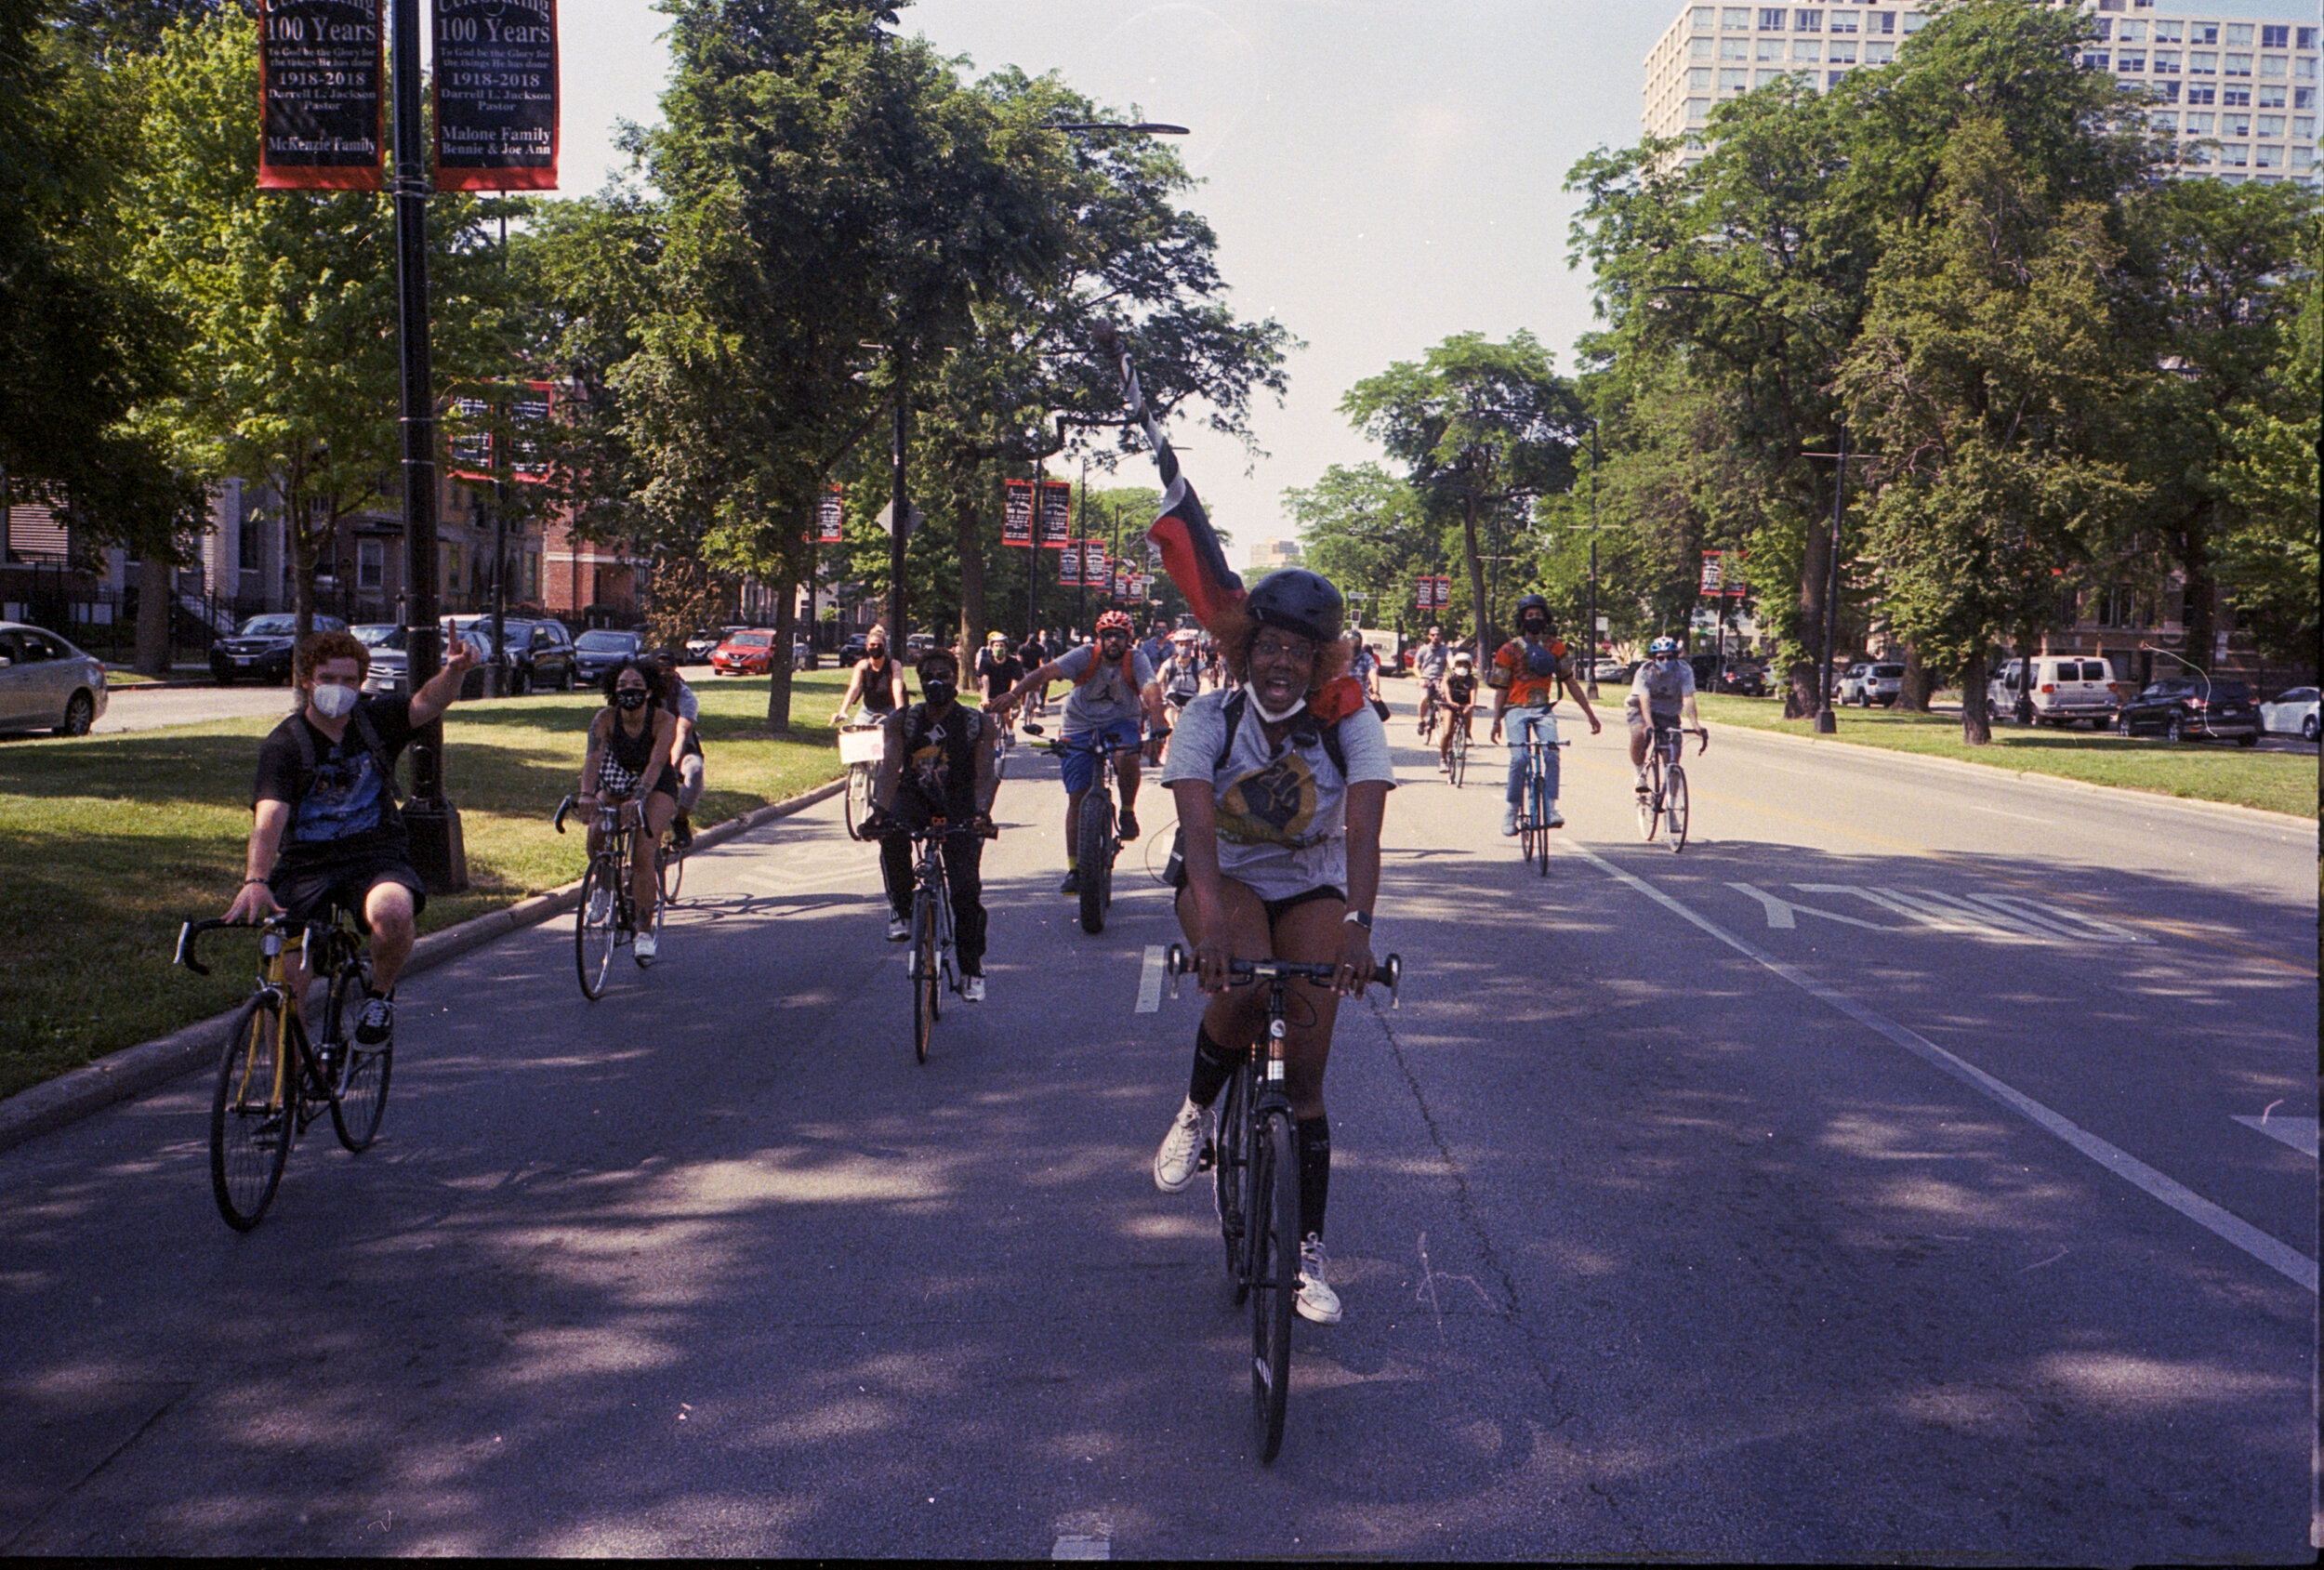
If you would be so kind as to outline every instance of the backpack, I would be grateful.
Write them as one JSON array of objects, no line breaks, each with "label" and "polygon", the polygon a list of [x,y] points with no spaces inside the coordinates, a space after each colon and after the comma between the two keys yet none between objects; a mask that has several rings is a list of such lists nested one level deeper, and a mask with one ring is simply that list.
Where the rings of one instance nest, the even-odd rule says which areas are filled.
[{"label": "backpack", "polygon": [[[1228,699],[1223,708],[1226,724],[1224,737],[1214,760],[1212,773],[1224,767],[1232,751],[1248,703],[1248,690],[1238,689]],[[1325,751],[1344,782],[1347,771],[1342,744],[1339,732],[1340,721],[1336,719],[1320,726],[1320,738]],[[1295,728],[1291,737],[1295,743],[1306,732]]]},{"label": "backpack", "polygon": [[[1125,652],[1119,665],[1125,686],[1132,693],[1138,692],[1140,686],[1135,678],[1135,662],[1141,652],[1134,642]],[[1084,686],[1096,678],[1104,667],[1098,653],[1097,644],[1087,645],[1092,650],[1092,660],[1080,675],[1075,679],[1075,687]]]}]

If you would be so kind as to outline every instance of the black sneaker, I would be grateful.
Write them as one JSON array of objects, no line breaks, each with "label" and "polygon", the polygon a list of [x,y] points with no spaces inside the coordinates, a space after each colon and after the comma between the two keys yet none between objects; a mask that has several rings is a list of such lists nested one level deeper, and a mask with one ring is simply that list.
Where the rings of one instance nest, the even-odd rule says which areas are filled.
[{"label": "black sneaker", "polygon": [[394,1016],[394,1003],[390,996],[375,995],[366,997],[358,1018],[353,1038],[360,1044],[376,1048],[391,1039]]},{"label": "black sneaker", "polygon": [[1081,887],[1077,868],[1069,870],[1061,886],[1059,891],[1062,895],[1078,895]]},{"label": "black sneaker", "polygon": [[1134,811],[1126,808],[1120,811],[1117,826],[1118,838],[1125,843],[1135,840],[1139,835],[1140,829]]},{"label": "black sneaker", "polygon": [[690,846],[693,838],[688,814],[681,812],[675,817],[672,826],[673,842],[678,849],[682,850]]}]

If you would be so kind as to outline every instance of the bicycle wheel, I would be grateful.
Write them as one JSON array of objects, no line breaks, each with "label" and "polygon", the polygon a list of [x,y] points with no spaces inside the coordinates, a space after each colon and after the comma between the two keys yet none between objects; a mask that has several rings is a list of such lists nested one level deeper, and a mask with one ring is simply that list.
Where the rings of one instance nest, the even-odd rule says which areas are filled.
[{"label": "bicycle wheel", "polygon": [[1460,788],[1463,783],[1468,747],[1468,738],[1465,732],[1456,732],[1452,743],[1450,764],[1450,781],[1455,789]]},{"label": "bicycle wheel", "polygon": [[1686,778],[1682,768],[1672,765],[1669,772],[1665,789],[1664,812],[1670,847],[1674,854],[1684,850],[1687,838],[1689,804]]},{"label": "bicycle wheel", "polygon": [[1084,797],[1079,819],[1076,859],[1079,874],[1079,922],[1086,934],[1102,933],[1110,895],[1110,875],[1114,846],[1113,802],[1111,792],[1102,783]]},{"label": "bicycle wheel", "polygon": [[940,976],[937,948],[938,936],[933,901],[925,888],[916,894],[912,920],[913,941],[911,968],[914,1003],[914,1044],[917,1062],[926,1063],[933,1028],[940,1013]]},{"label": "bicycle wheel", "polygon": [[1661,767],[1658,759],[1649,759],[1646,793],[1637,798],[1636,811],[1642,840],[1650,841],[1654,838],[1663,789]]},{"label": "bicycle wheel", "polygon": [[1252,1075],[1248,1061],[1231,1075],[1222,1092],[1213,1131],[1214,1194],[1225,1248],[1227,1272],[1234,1286],[1234,1301],[1240,1305],[1248,1292],[1248,1112]]},{"label": "bicycle wheel", "polygon": [[1535,836],[1535,854],[1540,876],[1546,877],[1549,870],[1551,852],[1551,831],[1548,826],[1550,806],[1544,775],[1536,772],[1530,783],[1533,820],[1539,825]]},{"label": "bicycle wheel", "polygon": [[[614,857],[601,855],[592,859],[583,881],[580,903],[576,912],[575,946],[577,975],[585,996],[593,1001],[602,994],[616,939],[616,922],[621,892],[618,888]],[[592,917],[592,905],[602,905],[601,913]]]},{"label": "bicycle wheel", "polygon": [[845,798],[846,822],[851,838],[861,838],[859,831],[869,812],[873,771],[869,764],[858,763],[850,766]]},{"label": "bicycle wheel", "polygon": [[657,868],[660,889],[660,904],[665,907],[676,901],[681,889],[686,858],[684,851],[669,842],[665,842],[656,849]]},{"label": "bicycle wheel", "polygon": [[293,1137],[295,1114],[285,1102],[288,1075],[284,1059],[281,1011],[262,998],[252,998],[237,1015],[226,1036],[215,1087],[210,1125],[211,1172],[216,1201],[224,1220],[237,1231],[247,1232],[257,1224],[276,1193]]},{"label": "bicycle wheel", "polygon": [[393,1040],[370,1048],[353,1039],[351,1021],[367,986],[367,965],[360,959],[345,965],[331,987],[326,1009],[324,1047],[342,1065],[331,1102],[333,1124],[340,1143],[350,1153],[361,1153],[375,1141],[382,1119],[391,1070]]},{"label": "bicycle wheel", "polygon": [[1251,1183],[1254,1272],[1252,1298],[1252,1384],[1254,1445],[1261,1464],[1272,1462],[1280,1449],[1287,1399],[1291,1325],[1299,1266],[1300,1209],[1294,1129],[1287,1112],[1272,1111],[1264,1115],[1254,1147]]}]

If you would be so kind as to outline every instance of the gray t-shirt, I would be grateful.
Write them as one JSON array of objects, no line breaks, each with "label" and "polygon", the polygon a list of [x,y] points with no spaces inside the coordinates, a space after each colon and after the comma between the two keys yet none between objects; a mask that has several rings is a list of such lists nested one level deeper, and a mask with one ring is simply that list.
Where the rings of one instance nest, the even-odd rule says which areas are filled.
[{"label": "gray t-shirt", "polygon": [[1667,721],[1680,714],[1685,698],[1696,695],[1694,673],[1686,660],[1672,660],[1666,666],[1649,659],[1639,666],[1624,707],[1632,714],[1639,712],[1643,703],[1651,716]]},{"label": "gray t-shirt", "polygon": [[1063,733],[1069,737],[1093,732],[1117,722],[1138,723],[1143,713],[1141,693],[1155,678],[1155,666],[1143,654],[1133,650],[1129,656],[1135,682],[1126,684],[1119,663],[1100,668],[1086,683],[1078,680],[1100,656],[1096,644],[1085,644],[1065,653],[1055,662],[1064,679],[1076,682],[1065,699],[1063,713]]},{"label": "gray t-shirt", "polygon": [[1181,713],[1162,775],[1166,786],[1185,780],[1208,780],[1218,804],[1218,858],[1221,872],[1251,888],[1263,901],[1285,898],[1324,886],[1346,888],[1345,801],[1348,782],[1395,782],[1384,724],[1367,705],[1339,723],[1339,738],[1348,769],[1343,782],[1317,732],[1306,745],[1287,739],[1279,753],[1270,749],[1261,719],[1246,701],[1242,720],[1221,768],[1212,769],[1223,747],[1227,693],[1210,693],[1196,698]]}]

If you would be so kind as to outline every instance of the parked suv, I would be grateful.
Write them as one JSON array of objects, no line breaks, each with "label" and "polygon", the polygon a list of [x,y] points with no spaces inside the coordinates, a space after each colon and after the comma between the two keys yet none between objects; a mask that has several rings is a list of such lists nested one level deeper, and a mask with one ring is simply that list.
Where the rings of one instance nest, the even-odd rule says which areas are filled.
[{"label": "parked suv", "polygon": [[2014,719],[2023,680],[2030,679],[2033,723],[2070,726],[2078,719],[2087,719],[2094,729],[2105,729],[2112,722],[2124,693],[2107,661],[2094,656],[2039,655],[2027,660],[2011,659],[2002,664],[1988,683],[1987,712],[1989,720]]},{"label": "parked suv", "polygon": [[2157,681],[2120,706],[2115,727],[2121,735],[2159,732],[2171,740],[2234,739],[2239,745],[2253,746],[2258,739],[2258,719],[2246,684],[2238,680],[2185,678]]},{"label": "parked suv", "polygon": [[1834,690],[1833,702],[1842,706],[1863,702],[1865,683],[1872,668],[1869,662],[1859,662],[1849,666],[1839,679]]},{"label": "parked suv", "polygon": [[641,636],[639,632],[609,629],[592,629],[582,633],[574,643],[574,667],[577,680],[593,684],[601,680],[605,673],[625,659],[638,655],[640,652]]},{"label": "parked suv", "polygon": [[[290,613],[272,613],[248,618],[235,634],[218,639],[210,648],[209,662],[215,681],[222,686],[244,677],[283,684],[291,679],[294,649],[297,638],[297,616]],[[316,613],[312,619],[313,631],[344,631],[349,625],[341,618]]]},{"label": "parked suv", "polygon": [[[539,618],[504,617],[504,646],[509,668],[507,690],[512,695],[541,690],[571,691],[574,685],[575,659],[573,637],[560,621]],[[456,630],[473,637],[489,656],[492,623],[489,615],[459,619],[453,624]],[[482,668],[471,671],[464,685],[463,698],[482,697],[486,686]]]},{"label": "parked suv", "polygon": [[1904,667],[1902,663],[1882,663],[1869,664],[1858,684],[1857,702],[1862,706],[1869,707],[1876,704],[1893,707],[1900,700]]}]

